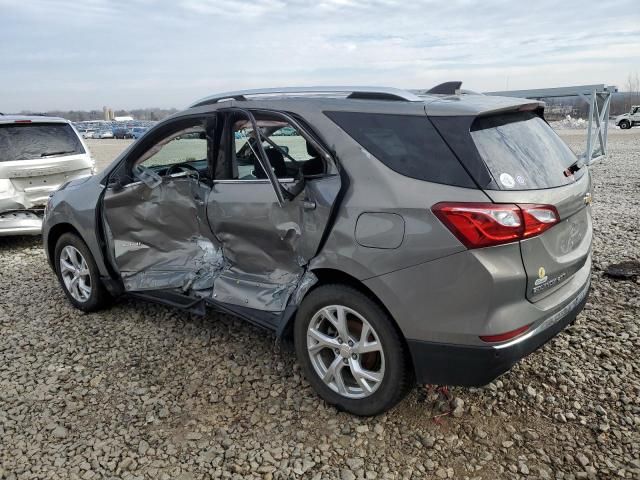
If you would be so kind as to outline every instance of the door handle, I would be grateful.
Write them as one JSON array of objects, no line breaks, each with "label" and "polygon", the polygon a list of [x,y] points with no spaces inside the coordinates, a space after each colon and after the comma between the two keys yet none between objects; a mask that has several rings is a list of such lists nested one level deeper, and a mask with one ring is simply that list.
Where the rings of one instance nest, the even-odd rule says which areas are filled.
[{"label": "door handle", "polygon": [[311,200],[307,200],[307,199],[303,201],[303,208],[306,210],[314,210],[316,207],[316,202]]}]

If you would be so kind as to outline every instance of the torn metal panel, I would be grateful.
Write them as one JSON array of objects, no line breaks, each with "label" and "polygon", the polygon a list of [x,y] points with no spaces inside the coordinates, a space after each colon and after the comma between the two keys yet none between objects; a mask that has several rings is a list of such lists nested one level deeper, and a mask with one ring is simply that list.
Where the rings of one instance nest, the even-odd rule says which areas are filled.
[{"label": "torn metal panel", "polygon": [[296,288],[290,298],[289,305],[299,305],[310,289],[318,282],[318,278],[312,271],[308,270],[302,277],[299,282]]},{"label": "torn metal panel", "polygon": [[232,271],[226,271],[216,278],[214,285],[213,298],[220,302],[244,306],[250,308],[274,312],[280,312],[284,309],[291,294],[295,289],[299,277],[295,277],[289,281],[278,283],[264,282],[265,276],[244,274],[239,274]]},{"label": "torn metal panel", "polygon": [[[136,291],[175,288],[186,292],[190,290],[207,290],[213,287],[214,279],[224,266],[224,261],[221,249],[214,246],[210,239],[200,236],[196,236],[183,240],[171,256],[159,255],[156,263],[146,268],[136,272],[126,271],[120,272],[126,291]],[[118,258],[118,253],[126,251],[127,254],[133,254],[137,251],[150,249],[148,245],[132,245],[122,241],[115,240],[115,254]]]},{"label": "torn metal panel", "polygon": [[216,275],[225,266],[220,244],[211,233],[206,221],[204,200],[209,188],[192,177],[165,178],[157,188],[150,188],[143,184],[134,184],[119,190],[108,190],[104,199],[106,226],[110,240],[111,254],[120,273],[127,291],[136,291],[175,288],[183,291],[211,289]]}]

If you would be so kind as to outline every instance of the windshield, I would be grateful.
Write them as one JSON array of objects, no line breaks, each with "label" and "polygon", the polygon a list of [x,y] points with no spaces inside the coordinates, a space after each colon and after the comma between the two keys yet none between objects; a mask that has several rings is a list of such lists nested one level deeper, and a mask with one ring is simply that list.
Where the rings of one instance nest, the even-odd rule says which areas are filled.
[{"label": "windshield", "polygon": [[73,128],[69,124],[61,123],[27,123],[25,124],[12,124],[0,125],[0,162],[8,161],[29,160],[86,153],[81,143]]},{"label": "windshield", "polygon": [[551,188],[572,183],[583,174],[583,170],[572,173],[567,171],[577,160],[576,156],[543,119],[532,113],[519,113],[478,118],[471,127],[471,135],[478,150],[500,189],[505,190],[527,190]]}]

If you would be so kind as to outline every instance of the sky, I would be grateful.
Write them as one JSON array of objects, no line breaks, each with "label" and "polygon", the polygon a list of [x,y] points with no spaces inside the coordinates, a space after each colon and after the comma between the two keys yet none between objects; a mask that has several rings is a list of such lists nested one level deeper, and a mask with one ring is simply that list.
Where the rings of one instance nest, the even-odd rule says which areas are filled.
[{"label": "sky", "polygon": [[463,88],[484,91],[606,83],[624,89],[629,73],[640,72],[640,0],[619,0],[614,3],[597,0],[476,0],[367,0],[261,0],[245,1],[217,0],[0,0],[0,112],[101,109],[105,105],[118,110],[150,107],[183,108],[199,98],[221,91],[265,87],[335,85],[363,85],[426,88],[448,80],[462,80]]}]

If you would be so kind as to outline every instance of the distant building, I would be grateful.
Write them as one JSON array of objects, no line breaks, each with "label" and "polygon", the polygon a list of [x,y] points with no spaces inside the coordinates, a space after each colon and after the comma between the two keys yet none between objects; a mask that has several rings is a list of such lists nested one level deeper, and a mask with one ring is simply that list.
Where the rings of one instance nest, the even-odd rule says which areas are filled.
[{"label": "distant building", "polygon": [[114,114],[113,110],[109,107],[103,106],[103,119],[106,121],[110,121],[114,120]]}]

